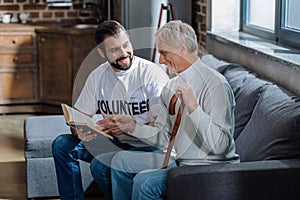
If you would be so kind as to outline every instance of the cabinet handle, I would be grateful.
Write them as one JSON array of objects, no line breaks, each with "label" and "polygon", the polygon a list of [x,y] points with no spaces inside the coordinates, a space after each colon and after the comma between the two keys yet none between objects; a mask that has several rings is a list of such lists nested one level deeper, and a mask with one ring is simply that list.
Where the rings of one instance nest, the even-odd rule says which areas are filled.
[{"label": "cabinet handle", "polygon": [[47,40],[43,37],[41,38],[40,39],[41,44],[42,43],[46,41]]},{"label": "cabinet handle", "polygon": [[19,80],[20,78],[20,77],[17,73],[15,76],[15,80]]},{"label": "cabinet handle", "polygon": [[12,44],[16,44],[18,42],[16,40],[12,40]]},{"label": "cabinet handle", "polygon": [[18,57],[14,57],[13,60],[15,62],[19,61],[18,60]]}]

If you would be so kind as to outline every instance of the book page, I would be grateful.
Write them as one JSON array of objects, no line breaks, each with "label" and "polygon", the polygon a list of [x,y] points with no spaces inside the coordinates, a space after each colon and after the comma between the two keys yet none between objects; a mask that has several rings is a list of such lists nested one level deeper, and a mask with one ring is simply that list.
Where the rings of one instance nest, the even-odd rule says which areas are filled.
[{"label": "book page", "polygon": [[104,136],[110,139],[112,139],[114,138],[110,135],[100,130],[99,130],[95,127],[96,125],[96,119],[93,118],[65,104],[61,104],[62,109],[66,120],[67,125],[68,125],[73,128],[78,129],[83,129],[83,131],[89,131],[93,133],[99,133]]},{"label": "book page", "polygon": [[66,120],[67,123],[71,123],[75,122],[80,124],[85,123],[95,126],[96,124],[96,120],[95,120],[91,117],[69,106],[65,104],[61,104]]}]

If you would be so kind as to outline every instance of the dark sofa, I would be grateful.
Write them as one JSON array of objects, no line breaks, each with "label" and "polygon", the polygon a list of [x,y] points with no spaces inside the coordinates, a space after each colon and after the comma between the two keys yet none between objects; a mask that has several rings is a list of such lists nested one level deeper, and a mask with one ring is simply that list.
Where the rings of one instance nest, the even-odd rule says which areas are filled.
[{"label": "dark sofa", "polygon": [[206,55],[201,59],[206,63],[222,73],[226,78],[232,87],[236,101],[235,119],[236,123],[234,136],[236,144],[236,150],[240,157],[241,163],[231,164],[220,164],[208,166],[186,166],[174,168],[169,171],[167,180],[168,200],[192,200],[196,199],[207,200],[219,199],[224,200],[273,199],[299,199],[300,191],[300,97],[281,87],[236,64],[227,63],[219,60],[210,55]]},{"label": "dark sofa", "polygon": [[[300,98],[288,91],[267,80],[262,79],[242,66],[221,61],[210,55],[201,58],[205,63],[224,74],[233,89],[236,99],[236,106],[235,115],[236,121],[235,136],[237,152],[240,156],[242,163],[234,164],[220,164],[209,166],[196,166],[178,167],[170,170],[168,176],[168,200],[192,200],[196,199],[207,200],[219,199],[224,200],[271,199],[299,199],[300,193]],[[25,141],[25,154],[27,173],[27,198],[46,197],[57,197],[58,193],[54,163],[51,151],[51,145],[54,138],[59,134],[70,133],[69,128],[66,124],[62,115],[53,115],[49,116],[34,116],[27,118],[24,125]],[[99,195],[100,191],[93,183],[88,163],[80,162],[84,189],[88,195]]]}]

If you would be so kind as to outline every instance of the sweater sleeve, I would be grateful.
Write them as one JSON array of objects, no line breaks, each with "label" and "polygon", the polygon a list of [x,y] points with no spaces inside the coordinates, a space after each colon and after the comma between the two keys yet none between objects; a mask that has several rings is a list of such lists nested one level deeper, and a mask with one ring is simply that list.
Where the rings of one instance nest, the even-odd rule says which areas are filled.
[{"label": "sweater sleeve", "polygon": [[137,123],[134,132],[128,134],[138,138],[142,141],[152,146],[156,146],[158,148],[162,149],[166,149],[168,145],[170,136],[170,130],[172,129],[172,125],[169,116],[167,106],[166,106],[164,97],[163,92],[160,98],[160,104],[153,105],[150,109],[150,114],[153,118],[154,120],[152,124],[148,125],[147,125],[141,123]]},{"label": "sweater sleeve", "polygon": [[145,143],[146,143],[152,146],[156,146],[158,148],[163,150],[167,149],[167,148],[169,141],[169,130],[165,125],[161,124],[161,121],[159,120],[155,122],[154,126],[145,125],[143,124],[137,124],[135,131],[132,133],[130,134],[138,138]]},{"label": "sweater sleeve", "polygon": [[221,154],[225,152],[229,146],[230,138],[232,138],[234,123],[234,98],[232,93],[227,84],[219,84],[215,89],[211,91],[209,95],[202,99],[199,105],[196,110],[187,116],[187,124],[190,124],[196,128],[196,137],[199,137],[200,141],[205,149],[214,154]]}]

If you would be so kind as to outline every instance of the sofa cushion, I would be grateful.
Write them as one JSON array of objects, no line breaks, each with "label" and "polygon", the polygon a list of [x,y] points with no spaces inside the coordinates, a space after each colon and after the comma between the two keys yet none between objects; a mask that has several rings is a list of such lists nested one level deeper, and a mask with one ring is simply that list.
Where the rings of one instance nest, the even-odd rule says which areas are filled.
[{"label": "sofa cushion", "polygon": [[222,71],[223,71],[227,68],[230,63],[226,62],[223,60],[221,60],[210,54],[206,54],[208,55],[203,55],[201,58],[202,62],[214,69],[222,73]]},{"label": "sofa cushion", "polygon": [[262,91],[250,119],[238,138],[236,140],[236,148],[237,152],[240,156],[241,161],[251,161],[275,159],[281,159],[300,158],[300,98],[281,88],[275,85],[268,85],[264,91]]},{"label": "sofa cushion", "polygon": [[260,79],[256,77],[256,75],[250,72],[241,66],[235,65],[228,65],[224,72],[224,75],[231,87],[233,91],[235,98],[236,103],[235,112],[235,126],[234,139],[236,139],[239,135],[249,120],[253,111],[254,107],[258,100],[260,94],[263,90],[267,84],[271,84],[271,83]]},{"label": "sofa cushion", "polygon": [[24,126],[25,150],[25,158],[35,158],[52,157],[52,149],[51,151],[52,142],[55,138],[57,136],[61,134],[70,133],[70,129],[65,123],[65,119],[63,115],[50,115],[48,116],[34,116],[26,118]]},{"label": "sofa cushion", "polygon": [[229,63],[219,59],[209,53],[208,55],[204,55],[201,59],[204,63],[223,74],[229,83],[233,91],[235,98],[236,103],[235,112],[235,124],[234,139],[236,139],[239,135],[249,120],[251,116],[252,112],[260,94],[267,84],[271,84],[272,83],[257,78],[257,75],[251,72],[242,66],[241,65]]}]

